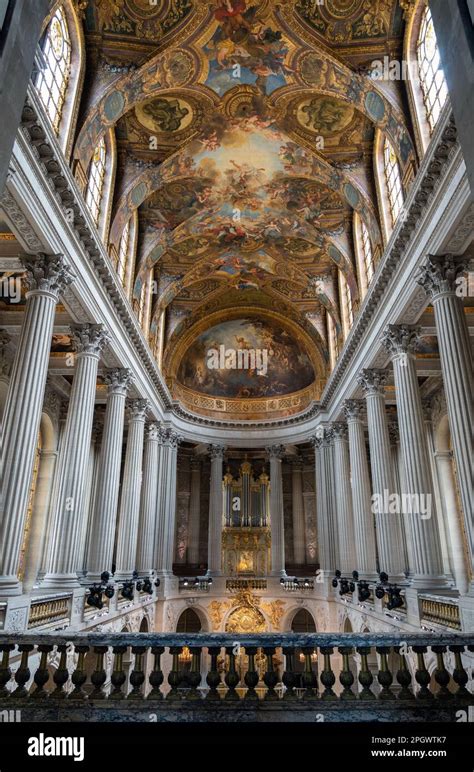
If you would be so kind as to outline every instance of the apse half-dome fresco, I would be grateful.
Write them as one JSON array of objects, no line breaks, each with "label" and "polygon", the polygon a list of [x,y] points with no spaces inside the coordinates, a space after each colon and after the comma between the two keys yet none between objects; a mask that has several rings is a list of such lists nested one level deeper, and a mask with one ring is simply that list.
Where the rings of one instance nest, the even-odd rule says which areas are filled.
[{"label": "apse half-dome fresco", "polygon": [[243,318],[230,320],[216,325],[201,333],[186,352],[178,371],[177,379],[185,387],[214,397],[249,398],[273,397],[287,395],[304,389],[314,382],[315,372],[308,355],[292,334],[272,320]]}]

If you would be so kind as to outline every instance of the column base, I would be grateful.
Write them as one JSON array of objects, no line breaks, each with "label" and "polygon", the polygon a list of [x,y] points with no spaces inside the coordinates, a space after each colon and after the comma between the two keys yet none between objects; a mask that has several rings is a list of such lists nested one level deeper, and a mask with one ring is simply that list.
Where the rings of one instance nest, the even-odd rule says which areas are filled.
[{"label": "column base", "polygon": [[404,584],[408,582],[406,575],[403,573],[392,574],[388,572],[387,572],[389,577],[388,581],[392,584],[398,584],[396,585]]},{"label": "column base", "polygon": [[449,587],[449,583],[447,577],[443,575],[434,576],[432,575],[422,575],[414,574],[409,581],[410,581],[410,587],[417,590],[440,589]]},{"label": "column base", "polygon": [[285,578],[288,576],[285,569],[281,569],[273,570],[270,572],[270,576],[274,577]]},{"label": "column base", "polygon": [[78,578],[77,573],[61,574],[55,574],[47,573],[38,589],[40,591],[53,589],[56,590],[68,590],[81,589],[82,586]]},{"label": "column base", "polygon": [[[133,571],[116,571],[113,577],[114,582],[122,582],[131,581],[133,576]],[[100,580],[100,575],[99,577],[99,582]]]},{"label": "column base", "polygon": [[[379,575],[375,572],[367,572],[359,571],[359,579],[357,580],[367,581],[371,583],[378,583],[379,581]],[[405,579],[405,577],[403,574],[403,579]]]},{"label": "column base", "polygon": [[7,597],[21,595],[23,592],[23,588],[22,583],[17,576],[13,575],[7,575],[0,577],[0,597]]}]

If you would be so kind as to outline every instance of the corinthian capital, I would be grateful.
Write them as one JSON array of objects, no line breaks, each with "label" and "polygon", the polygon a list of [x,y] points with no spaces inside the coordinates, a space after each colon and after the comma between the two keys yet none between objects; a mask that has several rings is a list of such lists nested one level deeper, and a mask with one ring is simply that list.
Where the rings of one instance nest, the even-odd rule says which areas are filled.
[{"label": "corinthian capital", "polygon": [[126,395],[133,381],[132,371],[127,368],[112,368],[107,371],[104,377],[104,381],[108,388],[108,392],[109,394],[113,393]]},{"label": "corinthian capital", "polygon": [[456,289],[456,278],[466,270],[467,264],[465,260],[461,257],[456,257],[450,254],[442,256],[437,256],[429,255],[426,262],[420,269],[416,279],[417,283],[423,287],[431,299],[442,293],[454,293]]},{"label": "corinthian capital", "polygon": [[384,394],[384,387],[387,380],[387,376],[385,370],[373,369],[363,369],[357,378],[357,382],[362,388],[365,395]]},{"label": "corinthian capital", "polygon": [[158,441],[160,438],[160,426],[157,422],[153,422],[145,425],[145,437],[147,441]]},{"label": "corinthian capital", "polygon": [[382,335],[382,343],[393,358],[403,354],[413,353],[416,349],[420,335],[420,328],[402,324],[398,325],[389,324],[385,329]]},{"label": "corinthian capital", "polygon": [[285,446],[276,444],[271,446],[266,447],[266,451],[270,458],[282,459],[285,454]]},{"label": "corinthian capital", "polygon": [[93,355],[99,357],[102,351],[109,340],[109,334],[101,324],[85,323],[83,324],[74,324],[70,327],[75,350],[77,354]]},{"label": "corinthian capital", "polygon": [[211,460],[218,459],[223,459],[224,455],[225,447],[221,445],[208,445],[208,452]]},{"label": "corinthian capital", "polygon": [[137,398],[139,399],[135,399],[129,400],[127,405],[129,410],[129,414],[130,420],[145,420],[148,411],[150,407],[150,402],[146,399]]},{"label": "corinthian capital", "polygon": [[364,409],[364,403],[362,400],[350,399],[343,402],[343,407],[346,420],[361,420]]},{"label": "corinthian capital", "polygon": [[35,255],[21,255],[20,259],[27,272],[26,283],[29,291],[47,291],[55,294],[57,298],[72,281],[76,278],[70,267],[66,262],[62,254],[57,254],[49,255],[45,253],[39,253]]},{"label": "corinthian capital", "polygon": [[340,439],[344,440],[347,438],[348,432],[347,424],[340,422],[333,423],[331,428],[332,430],[332,435],[334,439]]}]

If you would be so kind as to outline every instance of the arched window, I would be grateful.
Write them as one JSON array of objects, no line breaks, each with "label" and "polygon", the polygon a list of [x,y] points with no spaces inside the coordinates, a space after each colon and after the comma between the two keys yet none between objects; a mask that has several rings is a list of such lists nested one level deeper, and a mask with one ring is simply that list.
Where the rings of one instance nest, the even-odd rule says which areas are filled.
[{"label": "arched window", "polygon": [[423,10],[416,49],[420,78],[420,82],[427,119],[431,134],[434,129],[447,97],[448,91],[441,63],[434,26],[429,5]]},{"label": "arched window", "polygon": [[127,264],[129,255],[130,239],[130,220],[128,220],[125,226],[120,240],[118,258],[117,266],[116,267],[118,276],[123,286],[125,286]]},{"label": "arched window", "polygon": [[342,272],[339,272],[340,297],[341,309],[341,317],[343,321],[344,333],[345,339],[349,333],[354,321],[354,313],[352,297],[349,285],[345,277]]},{"label": "arched window", "polygon": [[394,226],[403,206],[404,198],[401,179],[400,169],[397,157],[390,141],[385,136],[383,153],[384,159],[384,170],[387,192],[389,206],[392,223]]},{"label": "arched window", "polygon": [[339,346],[337,334],[336,326],[330,314],[328,312],[327,317],[327,324],[328,338],[330,361],[331,369],[333,369],[336,363],[337,359],[339,355]]},{"label": "arched window", "polygon": [[89,170],[89,175],[86,193],[86,202],[89,208],[96,226],[98,225],[100,216],[106,167],[106,146],[104,138],[101,138],[95,150]]},{"label": "arched window", "polygon": [[39,72],[35,84],[42,102],[50,118],[54,131],[58,135],[63,113],[63,109],[71,71],[71,42],[67,22],[63,8],[59,7],[55,13],[46,31],[42,47],[42,60]]},{"label": "arched window", "polygon": [[368,230],[364,222],[361,219],[360,224],[360,247],[363,265],[367,287],[369,286],[375,271],[374,259]]}]

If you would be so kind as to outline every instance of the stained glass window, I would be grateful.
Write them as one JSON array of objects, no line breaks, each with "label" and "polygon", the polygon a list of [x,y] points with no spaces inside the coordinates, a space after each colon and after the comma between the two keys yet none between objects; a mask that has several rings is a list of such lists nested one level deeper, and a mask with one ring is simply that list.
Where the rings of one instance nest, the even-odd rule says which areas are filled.
[{"label": "stained glass window", "polygon": [[392,225],[394,225],[403,207],[404,198],[401,180],[400,170],[397,158],[394,150],[389,140],[385,137],[384,150],[384,167],[390,211],[392,221]]},{"label": "stained glass window", "polygon": [[103,193],[106,164],[106,147],[104,138],[101,138],[95,150],[91,163],[89,171],[89,178],[86,193],[86,202],[97,227],[100,216],[101,204]]},{"label": "stained glass window", "polygon": [[431,12],[428,5],[423,12],[417,44],[417,57],[420,77],[420,81],[425,107],[427,120],[432,134],[447,97],[448,91],[441,63]]},{"label": "stained glass window", "polygon": [[70,77],[71,51],[71,43],[64,11],[60,6],[54,15],[47,29],[42,49],[43,59],[42,66],[36,79],[36,87],[53,126],[55,133],[58,134],[68,85]]}]

